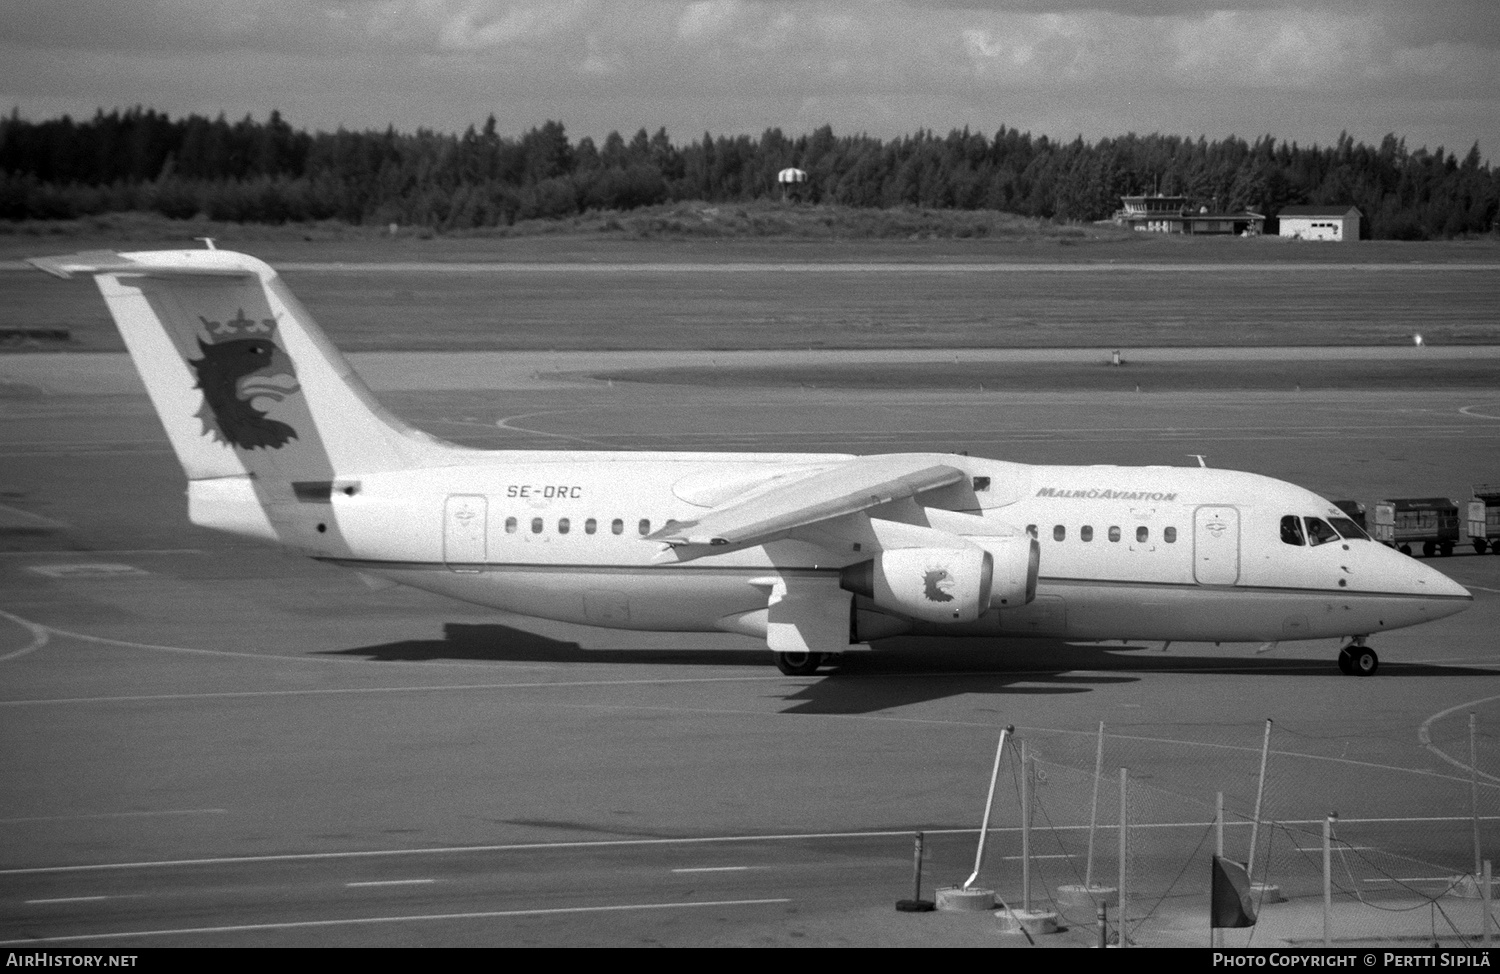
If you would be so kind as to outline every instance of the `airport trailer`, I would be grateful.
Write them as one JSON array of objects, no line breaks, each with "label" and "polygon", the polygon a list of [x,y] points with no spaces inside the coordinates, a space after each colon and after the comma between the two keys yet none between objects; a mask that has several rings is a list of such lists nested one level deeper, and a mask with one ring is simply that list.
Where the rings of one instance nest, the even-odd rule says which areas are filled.
[{"label": "airport trailer", "polygon": [[1367,507],[1362,503],[1355,500],[1336,500],[1332,503],[1345,513],[1362,530],[1368,532],[1369,528],[1367,521]]},{"label": "airport trailer", "polygon": [[1473,499],[1467,505],[1467,530],[1476,553],[1483,554],[1487,549],[1500,555],[1500,484],[1478,484],[1473,487]]},{"label": "airport trailer", "polygon": [[1432,497],[1428,498],[1404,498],[1379,501],[1375,504],[1373,536],[1375,540],[1396,548],[1406,554],[1411,554],[1413,546],[1420,543],[1424,557],[1431,557],[1439,551],[1445,556],[1451,555],[1460,537],[1459,503],[1449,498]]}]

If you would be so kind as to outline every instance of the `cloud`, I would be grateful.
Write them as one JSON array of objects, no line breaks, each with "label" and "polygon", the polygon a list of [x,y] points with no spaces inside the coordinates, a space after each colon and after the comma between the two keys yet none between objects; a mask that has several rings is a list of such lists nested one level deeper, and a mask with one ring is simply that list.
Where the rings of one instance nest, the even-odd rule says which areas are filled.
[{"label": "cloud", "polygon": [[276,106],[296,125],[459,128],[496,110],[512,131],[558,117],[582,135],[637,127],[756,132],[772,124],[803,131],[823,123],[889,137],[926,127],[1015,125],[1065,136],[1083,131],[1094,137],[1126,131],[1264,132],[1327,141],[1352,122],[1391,132],[1414,120],[1500,147],[1493,93],[1500,90],[1500,0],[654,0],[134,0],[15,3],[0,24],[0,101],[22,106],[149,104],[176,112],[265,112]]}]

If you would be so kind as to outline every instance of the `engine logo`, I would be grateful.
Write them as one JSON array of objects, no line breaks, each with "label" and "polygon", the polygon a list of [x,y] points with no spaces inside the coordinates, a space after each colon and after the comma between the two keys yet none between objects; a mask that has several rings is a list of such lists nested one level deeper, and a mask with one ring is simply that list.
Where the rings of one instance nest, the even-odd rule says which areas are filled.
[{"label": "engine logo", "polygon": [[948,570],[940,568],[926,570],[924,577],[924,597],[930,601],[937,603],[943,603],[952,602],[955,598],[949,593],[956,583],[952,575]]}]

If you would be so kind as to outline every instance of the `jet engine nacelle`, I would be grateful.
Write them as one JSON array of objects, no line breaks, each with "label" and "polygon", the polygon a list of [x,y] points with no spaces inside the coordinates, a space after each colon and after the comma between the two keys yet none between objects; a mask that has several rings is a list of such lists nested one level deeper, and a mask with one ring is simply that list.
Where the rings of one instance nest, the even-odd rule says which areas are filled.
[{"label": "jet engine nacelle", "polygon": [[990,608],[994,561],[990,552],[977,547],[967,546],[958,548],[911,548],[882,551],[875,559],[844,568],[840,581],[842,588],[870,598],[878,607],[916,619],[938,623],[972,622]]},{"label": "jet engine nacelle", "polygon": [[1029,603],[1035,599],[1039,572],[1040,548],[1036,539],[1026,535],[1012,537],[972,539],[975,543],[984,547],[993,557],[993,578],[991,592],[991,603],[994,608],[1014,609]]},{"label": "jet engine nacelle", "polygon": [[870,599],[876,606],[915,619],[938,623],[971,623],[993,607],[1018,608],[1035,598],[1039,564],[1039,547],[1034,538],[1023,536],[1011,538],[977,538],[981,544],[950,548],[916,548],[885,550],[871,560],[847,567],[841,572],[840,587]]}]

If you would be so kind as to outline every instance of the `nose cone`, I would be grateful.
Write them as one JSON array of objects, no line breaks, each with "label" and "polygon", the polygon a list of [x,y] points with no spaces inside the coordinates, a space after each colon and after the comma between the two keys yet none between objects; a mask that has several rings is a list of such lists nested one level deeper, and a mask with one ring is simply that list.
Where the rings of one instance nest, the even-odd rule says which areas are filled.
[{"label": "nose cone", "polygon": [[1382,546],[1383,558],[1382,573],[1390,585],[1390,591],[1433,600],[1434,605],[1429,608],[1428,615],[1433,618],[1454,614],[1468,608],[1472,602],[1472,595],[1468,590],[1440,572],[1412,558]]}]

